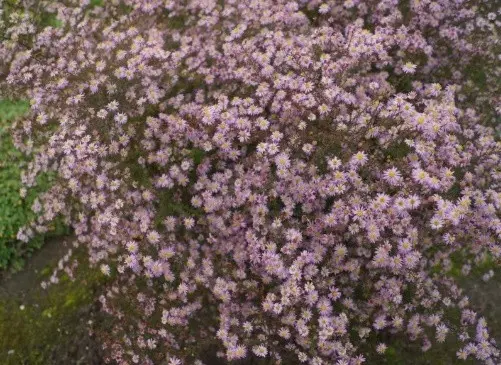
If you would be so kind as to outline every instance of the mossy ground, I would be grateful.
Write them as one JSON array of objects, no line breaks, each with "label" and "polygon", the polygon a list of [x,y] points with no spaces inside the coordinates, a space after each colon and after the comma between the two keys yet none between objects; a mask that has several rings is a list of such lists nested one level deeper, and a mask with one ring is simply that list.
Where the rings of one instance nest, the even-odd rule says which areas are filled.
[{"label": "mossy ground", "polygon": [[5,280],[0,286],[0,358],[0,363],[7,365],[27,364],[31,365],[68,364],[96,365],[101,363],[100,346],[87,330],[99,320],[96,316],[96,299],[105,281],[99,270],[93,269],[85,264],[85,252],[77,250],[74,258],[81,262],[76,272],[75,280],[70,280],[66,274],[61,276],[61,282],[44,290],[39,284],[48,278],[60,257],[67,251],[69,244],[58,239],[50,242],[30,260],[30,265],[22,271]]}]

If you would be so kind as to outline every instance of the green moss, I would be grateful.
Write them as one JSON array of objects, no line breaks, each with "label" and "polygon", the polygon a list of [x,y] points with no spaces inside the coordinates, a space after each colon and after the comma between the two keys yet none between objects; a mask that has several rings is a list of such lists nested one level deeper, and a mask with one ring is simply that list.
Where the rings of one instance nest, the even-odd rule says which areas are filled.
[{"label": "green moss", "polygon": [[[61,351],[66,351],[71,342],[76,341],[74,337],[86,332],[85,325],[86,321],[82,323],[82,315],[94,302],[102,285],[106,282],[106,278],[98,270],[90,268],[87,264],[83,264],[77,270],[75,280],[71,281],[66,279],[46,290],[39,288],[33,290],[22,300],[11,296],[4,298],[0,298],[0,355],[2,359],[1,363],[7,365],[29,364],[34,365],[44,365],[53,363],[54,354]],[[76,257],[80,262],[84,263],[84,252],[78,252]],[[43,270],[43,275],[39,278],[47,277],[46,273],[52,272],[53,267],[49,267]],[[39,287],[39,282],[34,285]]]}]

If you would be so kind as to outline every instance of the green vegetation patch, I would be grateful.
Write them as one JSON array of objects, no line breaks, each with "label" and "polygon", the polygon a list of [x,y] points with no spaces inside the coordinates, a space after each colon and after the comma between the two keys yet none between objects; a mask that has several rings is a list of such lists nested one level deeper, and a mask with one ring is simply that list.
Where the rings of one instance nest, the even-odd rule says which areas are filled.
[{"label": "green vegetation patch", "polygon": [[[15,148],[11,136],[10,129],[12,121],[24,115],[29,109],[29,103],[25,101],[0,100],[0,219],[0,269],[12,268],[16,270],[21,268],[24,263],[23,258],[30,255],[34,251],[42,246],[44,239],[42,235],[36,237],[26,244],[16,239],[18,230],[30,222],[35,216],[31,207],[37,196],[42,192],[48,189],[51,184],[51,178],[47,176],[41,179],[39,186],[28,194],[26,198],[22,198],[20,194],[21,185],[21,171],[28,161],[26,157]],[[58,234],[65,232],[60,222],[56,226]]]}]

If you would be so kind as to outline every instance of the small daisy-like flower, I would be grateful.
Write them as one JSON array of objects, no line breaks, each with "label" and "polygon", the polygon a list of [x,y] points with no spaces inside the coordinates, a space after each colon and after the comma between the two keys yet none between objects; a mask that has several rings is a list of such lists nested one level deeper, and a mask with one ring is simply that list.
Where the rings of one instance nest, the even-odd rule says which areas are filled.
[{"label": "small daisy-like flower", "polygon": [[367,161],[368,159],[366,153],[362,151],[359,151],[353,156],[351,160],[352,164],[363,166]]},{"label": "small daisy-like flower", "polygon": [[420,206],[420,201],[419,197],[415,195],[412,195],[408,197],[407,202],[410,208],[415,209]]},{"label": "small daisy-like flower", "polygon": [[382,210],[388,206],[389,200],[390,199],[388,195],[381,193],[376,196],[376,202]]},{"label": "small daisy-like flower", "polygon": [[330,289],[329,298],[334,301],[338,300],[341,296],[341,294],[340,290],[335,287],[331,287]]},{"label": "small daisy-like flower", "polygon": [[443,324],[439,324],[436,328],[436,336],[437,340],[439,343],[443,343],[445,341],[447,333],[449,332],[449,329]]},{"label": "small daisy-like flower", "polygon": [[337,170],[341,165],[341,160],[335,156],[327,161],[329,168],[333,170]]},{"label": "small daisy-like flower", "polygon": [[103,71],[106,66],[106,63],[103,61],[99,61],[97,62],[96,63],[96,70],[100,72],[101,71]]},{"label": "small daisy-like flower", "polygon": [[107,109],[111,111],[116,111],[118,109],[119,103],[115,100],[107,104]]},{"label": "small daisy-like flower", "polygon": [[262,357],[266,357],[266,356],[268,352],[267,348],[263,345],[257,345],[252,348],[253,353],[257,356]]},{"label": "small daisy-like flower", "polygon": [[431,228],[437,230],[443,227],[443,220],[437,217],[435,217],[431,219],[430,224]]},{"label": "small daisy-like flower", "polygon": [[136,242],[135,241],[131,241],[126,244],[126,248],[129,252],[133,253],[137,252],[138,246]]},{"label": "small daisy-like flower", "polygon": [[401,328],[403,324],[404,323],[403,318],[396,316],[398,317],[394,317],[392,321],[392,324],[394,328]]},{"label": "small daisy-like flower", "polygon": [[415,181],[421,183],[423,183],[427,181],[429,177],[429,174],[425,171],[422,169],[414,169],[412,173],[412,176]]},{"label": "small daisy-like flower", "polygon": [[330,8],[328,4],[322,4],[321,6],[320,4],[319,10],[318,10],[320,14],[326,14],[329,10]]},{"label": "small daisy-like flower", "polygon": [[252,332],[253,328],[252,324],[249,322],[244,322],[243,324],[243,328],[245,332],[249,333]]},{"label": "small daisy-like flower", "polygon": [[280,153],[275,159],[275,162],[278,169],[287,169],[290,165],[290,161],[288,156],[284,153]]},{"label": "small daisy-like flower", "polygon": [[285,339],[289,339],[291,335],[289,329],[285,327],[283,327],[278,331],[278,335],[283,338]]},{"label": "small daisy-like flower", "polygon": [[327,114],[329,111],[329,107],[327,105],[323,104],[318,107],[318,109],[320,114],[323,115]]},{"label": "small daisy-like flower", "polygon": [[376,319],[373,325],[376,330],[379,330],[385,328],[387,325],[387,323],[384,317],[385,316],[381,316],[377,318]]},{"label": "small daisy-like flower", "polygon": [[158,232],[154,231],[150,231],[147,235],[147,238],[149,242],[155,244],[159,242],[160,238],[160,236]]},{"label": "small daisy-like flower", "polygon": [[337,223],[337,219],[335,215],[333,214],[329,214],[325,216],[323,221],[326,226],[328,227],[332,227],[336,225]]},{"label": "small daisy-like flower", "polygon": [[395,199],[394,204],[395,209],[401,212],[405,211],[408,207],[407,201],[403,198],[401,197],[399,197]]},{"label": "small daisy-like flower", "polygon": [[233,350],[233,354],[235,359],[241,359],[245,358],[247,354],[247,350],[245,346],[241,345],[237,345]]},{"label": "small daisy-like flower", "polygon": [[171,357],[169,360],[169,361],[168,365],[179,365],[181,364],[181,360],[175,357]]},{"label": "small daisy-like flower", "polygon": [[272,133],[271,138],[273,142],[277,142],[281,141],[283,137],[283,133],[279,132],[280,131],[276,131]]},{"label": "small daisy-like flower", "polygon": [[264,154],[267,150],[268,144],[264,142],[262,142],[258,144],[256,149],[259,154]]},{"label": "small daisy-like flower", "polygon": [[42,113],[39,114],[36,119],[37,122],[42,125],[46,124],[48,118],[46,114],[42,112]]},{"label": "small daisy-like flower", "polygon": [[464,349],[462,349],[456,352],[456,354],[457,358],[461,360],[466,360],[468,357],[468,352]]},{"label": "small daisy-like flower", "polygon": [[105,109],[100,109],[97,113],[97,117],[101,119],[107,118],[106,117],[108,113]]},{"label": "small daisy-like flower", "polygon": [[313,151],[314,147],[312,144],[308,143],[304,144],[302,149],[303,151],[304,152],[309,155]]},{"label": "small daisy-like flower", "polygon": [[262,118],[258,118],[256,122],[257,125],[260,130],[264,130],[268,129],[269,125],[269,121],[264,118],[260,117]]},{"label": "small daisy-like flower", "polygon": [[308,360],[308,356],[304,353],[303,352],[299,352],[297,356],[298,356],[298,360],[301,362],[306,362]]},{"label": "small daisy-like flower", "polygon": [[397,185],[401,183],[402,179],[400,172],[395,168],[391,168],[387,170],[386,170],[383,175],[384,180],[390,184],[391,185]]},{"label": "small daisy-like flower", "polygon": [[277,144],[275,143],[270,143],[268,144],[267,145],[267,150],[268,154],[272,156],[278,153],[279,149]]},{"label": "small daisy-like flower", "polygon": [[385,353],[387,349],[387,345],[383,343],[379,343],[376,348],[377,353],[379,354],[383,354]]},{"label": "small daisy-like flower", "polygon": [[407,62],[402,68],[402,69],[404,73],[413,74],[415,71],[417,66],[414,64],[410,62]]},{"label": "small daisy-like flower", "polygon": [[399,243],[398,250],[404,252],[409,252],[412,248],[412,244],[410,240],[408,239],[404,239]]},{"label": "small daisy-like flower", "polygon": [[105,264],[102,264],[100,267],[101,272],[105,275],[108,276],[110,276],[111,271],[109,266]]},{"label": "small daisy-like flower", "polygon": [[195,220],[193,218],[189,217],[184,219],[184,224],[187,229],[192,229],[195,224]]},{"label": "small daisy-like flower", "polygon": [[114,119],[118,124],[122,125],[126,123],[127,121],[127,115],[123,113],[118,113],[120,114],[115,115]]}]

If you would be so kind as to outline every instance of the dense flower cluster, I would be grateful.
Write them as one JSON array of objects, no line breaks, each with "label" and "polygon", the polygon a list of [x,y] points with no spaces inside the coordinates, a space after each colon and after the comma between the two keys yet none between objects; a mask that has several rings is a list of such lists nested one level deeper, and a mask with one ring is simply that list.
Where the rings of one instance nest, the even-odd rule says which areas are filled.
[{"label": "dense flower cluster", "polygon": [[[60,215],[71,222],[80,243],[88,247],[90,261],[114,282],[100,299],[103,309],[119,320],[106,342],[108,360],[123,364],[201,364],[209,350],[228,361],[252,357],[274,359],[276,363],[360,365],[370,353],[384,354],[387,346],[381,334],[398,334],[423,343],[423,350],[453,334],[465,343],[456,356],[491,363],[500,355],[488,334],[485,320],[472,310],[460,288],[445,274],[449,255],[456,251],[467,257],[501,257],[501,145],[495,128],[501,109],[499,94],[499,37],[501,11],[487,1],[303,0],[137,0],[107,1],[101,6],[70,0],[42,3],[43,10],[57,14],[61,27],[41,26],[22,9],[0,25],[5,38],[0,47],[3,94],[29,96],[32,115],[17,126],[15,136],[18,147],[34,158],[22,179],[28,189],[36,184],[38,176],[49,171],[57,172],[58,182],[33,205],[40,218],[17,235],[25,241]],[[447,315],[452,308],[461,311],[461,322],[453,323]],[[375,349],[367,349],[371,339],[377,339]]]}]

